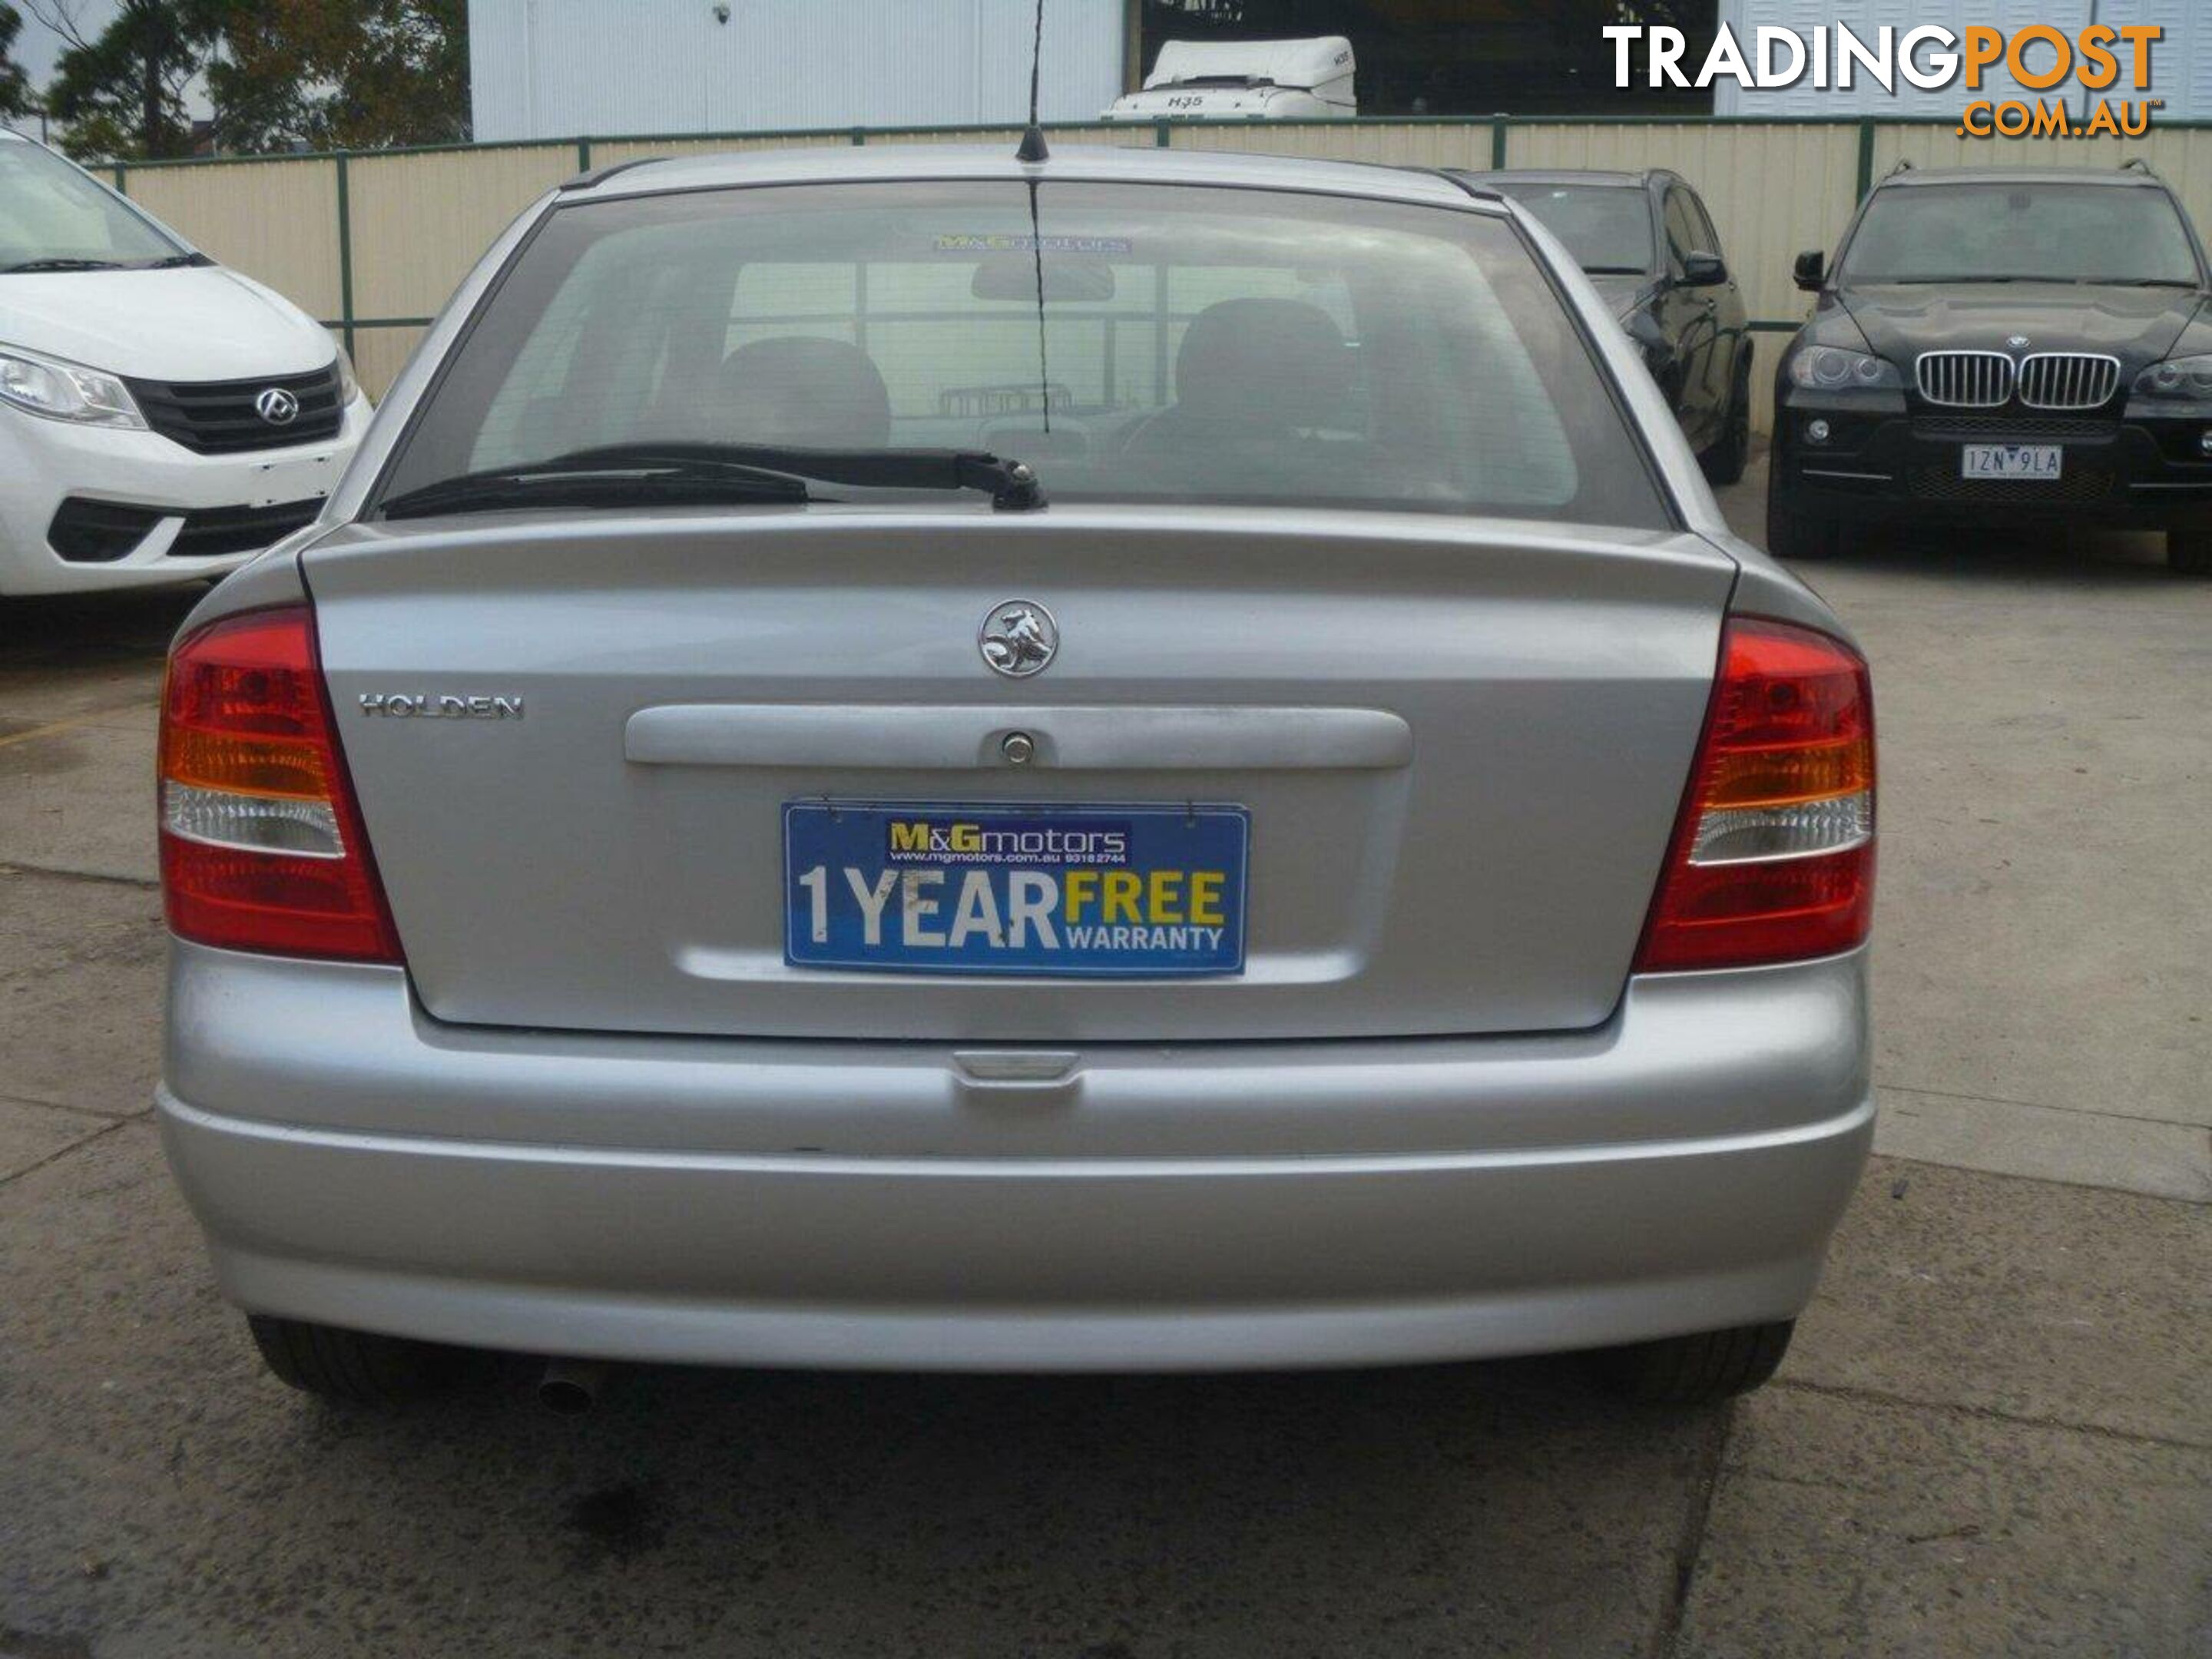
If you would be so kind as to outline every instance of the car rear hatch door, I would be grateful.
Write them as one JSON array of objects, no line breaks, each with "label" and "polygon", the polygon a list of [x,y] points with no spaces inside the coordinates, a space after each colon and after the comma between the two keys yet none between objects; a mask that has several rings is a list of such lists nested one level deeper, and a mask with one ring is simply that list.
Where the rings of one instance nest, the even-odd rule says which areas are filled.
[{"label": "car rear hatch door", "polygon": [[[1042,514],[822,508],[468,519],[343,530],[305,556],[338,729],[418,997],[441,1021],[632,1032],[1044,1042],[1358,1036],[1583,1029],[1604,1022],[1624,987],[1707,705],[1734,562],[1695,537],[1391,514],[1059,507]],[[1086,979],[799,965],[787,959],[787,928],[805,926],[784,854],[789,819],[890,805],[939,811],[1150,808],[1232,818],[1246,838],[1234,970]],[[1012,599],[1033,600],[1057,621],[1058,653],[1036,674],[1009,678],[987,663],[980,636]]]}]

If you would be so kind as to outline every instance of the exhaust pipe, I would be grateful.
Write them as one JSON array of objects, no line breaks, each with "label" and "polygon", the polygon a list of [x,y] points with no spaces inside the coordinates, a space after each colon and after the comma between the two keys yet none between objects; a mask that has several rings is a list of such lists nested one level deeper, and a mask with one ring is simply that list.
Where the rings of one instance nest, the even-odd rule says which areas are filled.
[{"label": "exhaust pipe", "polygon": [[566,1416],[582,1416],[593,1409],[602,1389],[606,1373],[606,1365],[598,1361],[556,1358],[549,1361],[537,1389],[540,1403],[553,1413]]}]

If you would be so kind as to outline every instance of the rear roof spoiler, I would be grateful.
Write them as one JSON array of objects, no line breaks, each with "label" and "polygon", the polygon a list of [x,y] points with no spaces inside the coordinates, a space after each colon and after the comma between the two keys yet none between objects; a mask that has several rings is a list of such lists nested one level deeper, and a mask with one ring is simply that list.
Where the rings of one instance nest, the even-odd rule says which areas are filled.
[{"label": "rear roof spoiler", "polygon": [[605,167],[577,174],[563,181],[557,188],[562,192],[587,190],[625,171],[672,159],[666,156],[647,156],[611,164]]},{"label": "rear roof spoiler", "polygon": [[1477,182],[1458,169],[1406,165],[1402,170],[1437,177],[1443,179],[1472,198],[1504,203],[1506,199],[1504,193],[1494,185]]}]

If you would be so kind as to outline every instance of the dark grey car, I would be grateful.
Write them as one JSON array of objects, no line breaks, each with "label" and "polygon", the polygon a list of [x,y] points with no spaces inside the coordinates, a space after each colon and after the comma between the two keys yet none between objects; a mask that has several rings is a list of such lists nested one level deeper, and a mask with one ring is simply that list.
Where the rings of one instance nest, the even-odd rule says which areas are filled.
[{"label": "dark grey car", "polygon": [[1739,482],[1748,458],[1753,343],[1746,307],[1711,217],[1695,190],[1681,176],[1663,168],[1632,172],[1589,170],[1510,170],[1455,173],[1454,177],[1513,198],[1558,236],[1620,317],[1713,483]]}]

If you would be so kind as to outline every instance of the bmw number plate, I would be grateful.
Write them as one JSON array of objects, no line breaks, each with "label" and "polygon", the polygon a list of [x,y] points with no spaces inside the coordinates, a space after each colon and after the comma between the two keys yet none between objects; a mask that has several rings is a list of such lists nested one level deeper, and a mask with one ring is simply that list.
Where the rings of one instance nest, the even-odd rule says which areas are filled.
[{"label": "bmw number plate", "polygon": [[2057,481],[2062,475],[2063,449],[2061,446],[1964,445],[1960,476],[1967,479],[2036,481]]},{"label": "bmw number plate", "polygon": [[1243,807],[1218,805],[990,805],[823,802],[787,802],[784,810],[787,962],[795,966],[908,972],[1109,977],[1219,975],[1243,972],[1249,814]]}]

